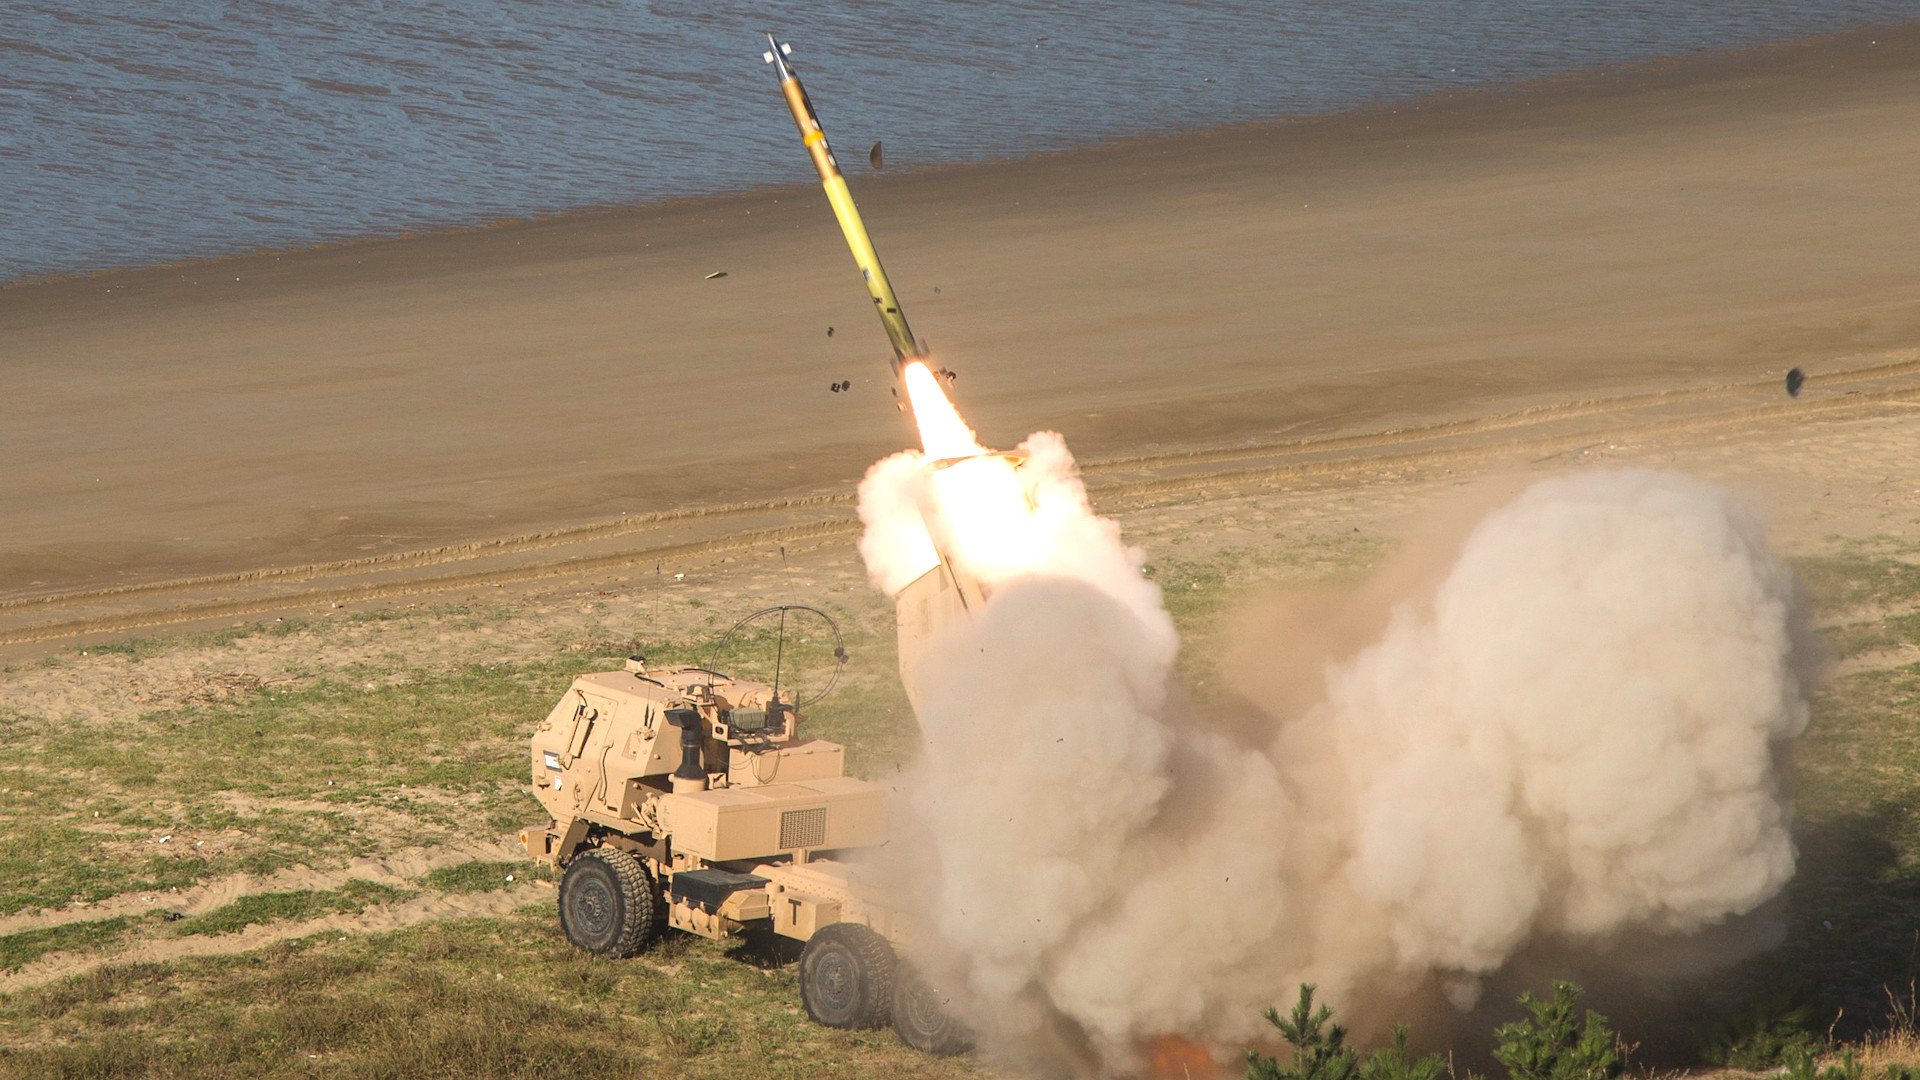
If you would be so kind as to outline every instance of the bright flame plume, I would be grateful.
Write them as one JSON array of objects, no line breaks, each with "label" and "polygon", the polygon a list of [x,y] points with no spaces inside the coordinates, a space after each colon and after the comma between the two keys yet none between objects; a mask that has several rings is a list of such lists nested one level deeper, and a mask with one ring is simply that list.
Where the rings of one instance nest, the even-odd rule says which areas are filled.
[{"label": "bright flame plume", "polygon": [[938,379],[923,362],[915,361],[905,365],[903,376],[926,456],[933,460],[969,457],[984,453],[984,448],[978,444],[972,431],[961,418],[940,387]]},{"label": "bright flame plume", "polygon": [[923,515],[939,546],[971,573],[989,585],[1034,568],[1048,548],[1031,496],[1023,484],[1015,459],[982,448],[941,387],[937,377],[921,362],[913,362],[902,372],[927,460],[937,463],[929,477],[928,505],[923,505]]}]

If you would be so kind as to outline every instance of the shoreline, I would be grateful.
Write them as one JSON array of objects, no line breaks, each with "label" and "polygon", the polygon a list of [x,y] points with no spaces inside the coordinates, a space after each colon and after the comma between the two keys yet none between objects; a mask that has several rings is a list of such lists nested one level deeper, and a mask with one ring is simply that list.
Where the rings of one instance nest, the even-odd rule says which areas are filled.
[{"label": "shoreline", "polygon": [[[1105,152],[1124,152],[1157,144],[1242,135],[1266,137],[1278,130],[1354,122],[1406,112],[1433,116],[1453,110],[1498,107],[1518,97],[1592,97],[1738,76],[1744,72],[1775,73],[1782,62],[1817,63],[1839,53],[1858,63],[1859,44],[1884,35],[1912,43],[1920,38],[1920,17],[1905,21],[1727,49],[1707,49],[1597,66],[1507,83],[1491,83],[1427,94],[1359,103],[1319,112],[1275,115],[1178,131],[1148,132],[1064,148],[856,175],[864,187],[906,177],[931,178]],[[0,281],[0,292],[126,275],[177,272],[238,261],[280,259],[366,247],[419,242],[490,231],[528,228],[621,215],[664,213],[815,190],[817,184],[804,180],[791,183],[751,185],[699,194],[667,196],[638,202],[589,204],[546,213],[502,216],[468,223],[450,223],[392,233],[374,233],[148,263],[67,271]]]},{"label": "shoreline", "polygon": [[[1238,125],[981,164],[855,178],[857,196],[917,330],[961,377],[955,394],[989,446],[1053,428],[1087,461],[1446,422],[1571,400],[1776,377],[1920,345],[1920,256],[1901,240],[1920,228],[1920,22],[1590,74],[1275,125]],[[0,599],[417,551],[665,511],[848,493],[869,464],[913,439],[888,399],[885,344],[814,184],[287,253],[254,254],[0,288],[0,354],[8,357],[12,393],[0,405]]]}]

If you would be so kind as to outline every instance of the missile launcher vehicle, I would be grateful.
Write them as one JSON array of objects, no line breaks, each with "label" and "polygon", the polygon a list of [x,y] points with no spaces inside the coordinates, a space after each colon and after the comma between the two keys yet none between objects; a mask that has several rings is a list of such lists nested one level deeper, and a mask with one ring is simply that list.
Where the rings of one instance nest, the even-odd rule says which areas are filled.
[{"label": "missile launcher vehicle", "polygon": [[968,1043],[928,988],[895,958],[905,927],[845,854],[883,844],[888,838],[887,806],[880,786],[846,775],[841,745],[801,734],[804,722],[793,696],[769,685],[732,678],[701,666],[649,666],[636,656],[621,669],[578,676],[529,740],[532,790],[551,818],[546,826],[521,832],[530,857],[559,870],[559,925],[573,946],[610,958],[634,956],[668,929],[719,939],[756,931],[803,943],[799,959],[801,999],[812,1020],[841,1029],[893,1025],[908,1045],[933,1053],[959,1053]]}]

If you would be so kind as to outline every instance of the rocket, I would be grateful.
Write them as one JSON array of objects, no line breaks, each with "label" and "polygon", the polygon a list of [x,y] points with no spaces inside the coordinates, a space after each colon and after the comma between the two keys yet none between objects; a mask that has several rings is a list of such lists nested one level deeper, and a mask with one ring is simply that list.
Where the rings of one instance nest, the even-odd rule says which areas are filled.
[{"label": "rocket", "polygon": [[907,362],[927,357],[925,347],[914,337],[833,154],[819,120],[808,97],[789,60],[793,48],[767,34],[769,49],[763,54],[766,62],[775,66],[780,85],[804,145],[813,162],[831,206],[894,350],[892,369],[897,377]]}]

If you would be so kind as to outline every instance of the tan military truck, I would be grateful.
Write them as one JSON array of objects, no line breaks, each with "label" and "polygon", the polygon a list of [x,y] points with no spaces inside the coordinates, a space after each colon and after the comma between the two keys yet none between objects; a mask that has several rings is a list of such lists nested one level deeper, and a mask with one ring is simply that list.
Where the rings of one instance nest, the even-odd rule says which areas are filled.
[{"label": "tan military truck", "polygon": [[520,835],[531,857],[560,869],[558,905],[562,931],[579,948],[608,957],[634,956],[667,927],[717,940],[757,929],[804,943],[798,964],[802,1002],[812,1020],[838,1029],[893,1026],[907,1045],[932,1053],[958,1053],[968,1048],[967,1034],[943,1012],[938,997],[895,956],[906,929],[855,866],[835,856],[885,843],[888,836],[887,805],[879,786],[845,774],[841,745],[801,735],[802,718],[791,697],[775,687],[692,666],[651,667],[635,656],[620,670],[580,675],[531,737],[531,776],[534,792],[552,819]]}]

